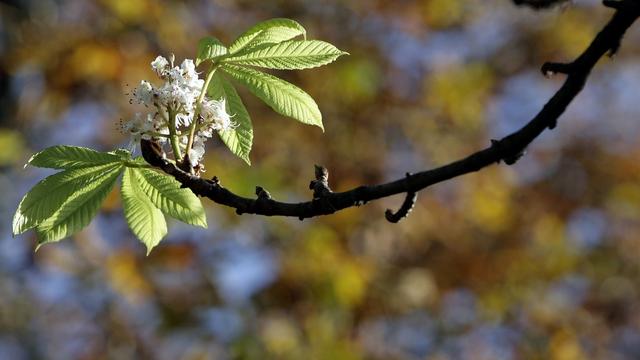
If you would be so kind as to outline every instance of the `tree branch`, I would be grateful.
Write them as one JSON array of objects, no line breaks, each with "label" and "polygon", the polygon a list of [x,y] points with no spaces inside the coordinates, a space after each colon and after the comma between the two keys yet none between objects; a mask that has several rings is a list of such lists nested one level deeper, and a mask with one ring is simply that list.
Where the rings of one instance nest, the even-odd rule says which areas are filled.
[{"label": "tree branch", "polygon": [[603,5],[616,10],[614,16],[599,33],[588,47],[579,57],[569,64],[547,63],[541,68],[544,74],[559,73],[566,74],[567,78],[562,86],[535,117],[519,130],[499,140],[491,140],[491,146],[452,163],[434,169],[412,174],[392,182],[368,186],[361,186],[345,192],[331,192],[328,183],[328,171],[321,167],[316,166],[316,175],[310,186],[313,191],[313,200],[299,203],[287,203],[273,200],[267,191],[259,187],[255,190],[259,198],[253,199],[239,196],[224,188],[216,177],[210,180],[200,178],[184,171],[165,159],[162,155],[153,151],[154,147],[147,145],[141,146],[144,157],[148,163],[157,167],[178,180],[183,187],[191,189],[198,196],[206,197],[219,204],[235,208],[238,214],[255,214],[269,216],[289,216],[301,219],[331,214],[346,208],[362,205],[370,201],[402,193],[407,193],[407,199],[398,213],[387,212],[392,221],[406,216],[413,204],[417,192],[431,185],[473,172],[502,161],[509,165],[514,164],[522,155],[529,144],[534,140],[547,128],[552,129],[556,126],[557,121],[583,87],[591,71],[599,59],[606,54],[616,51],[626,31],[640,15],[640,0],[626,0],[614,1],[606,0]]},{"label": "tree branch", "polygon": [[565,3],[570,0],[513,0],[514,4],[519,5],[517,6],[523,5],[528,6],[535,9],[542,9],[549,8],[553,6]]}]

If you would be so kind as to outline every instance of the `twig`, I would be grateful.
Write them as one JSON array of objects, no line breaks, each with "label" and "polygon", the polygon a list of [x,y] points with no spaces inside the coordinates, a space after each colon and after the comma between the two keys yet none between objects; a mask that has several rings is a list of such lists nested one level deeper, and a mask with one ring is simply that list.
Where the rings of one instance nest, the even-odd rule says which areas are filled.
[{"label": "twig", "polygon": [[[417,192],[409,191],[406,195],[405,199],[402,204],[398,211],[394,213],[390,208],[385,211],[385,216],[386,220],[392,223],[396,223],[403,219],[403,218],[407,217],[412,210],[417,200]],[[406,173],[406,177],[411,176],[411,173]]]}]

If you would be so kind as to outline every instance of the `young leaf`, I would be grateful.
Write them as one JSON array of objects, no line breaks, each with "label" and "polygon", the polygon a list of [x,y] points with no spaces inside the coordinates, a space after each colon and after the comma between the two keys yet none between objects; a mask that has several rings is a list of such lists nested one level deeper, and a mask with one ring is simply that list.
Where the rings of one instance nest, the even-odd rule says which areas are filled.
[{"label": "young leaf", "polygon": [[99,152],[89,148],[73,146],[60,145],[47,148],[33,155],[27,164],[38,167],[57,169],[67,169],[94,166],[120,162],[120,158],[117,155],[110,153]]},{"label": "young leaf", "polygon": [[254,47],[222,60],[223,63],[230,63],[238,65],[248,65],[276,69],[304,69],[316,67],[328,64],[336,60],[339,56],[347,54],[334,46],[326,42],[315,40],[293,40],[283,42],[276,44],[269,44]]},{"label": "young leaf", "polygon": [[160,241],[167,233],[167,229],[166,222],[162,213],[153,203],[143,191],[139,183],[138,177],[141,176],[135,174],[140,170],[136,168],[126,168],[123,177],[121,189],[125,217],[129,226],[134,234],[147,246],[147,255]]},{"label": "young leaf", "polygon": [[41,181],[36,185],[23,197],[13,218],[13,234],[16,235],[24,232],[38,225],[48,219],[75,193],[83,190],[87,186],[95,181],[106,173],[120,167],[118,163],[98,166],[70,169],[50,176]]},{"label": "young leaf", "polygon": [[249,165],[251,165],[249,154],[252,146],[253,136],[253,131],[250,117],[241,99],[232,84],[221,76],[216,73],[213,77],[208,89],[208,96],[213,99],[226,98],[227,113],[233,115],[233,120],[237,126],[232,129],[217,132],[225,144],[234,154],[242,159]]},{"label": "young leaf", "polygon": [[183,222],[196,226],[207,227],[206,217],[204,209],[201,202],[195,194],[188,189],[181,188],[180,183],[170,176],[160,174],[152,170],[139,168],[133,173],[139,186],[142,190],[149,198],[154,205],[164,213]]},{"label": "young leaf", "polygon": [[224,55],[228,52],[227,48],[217,39],[213,37],[205,37],[200,40],[198,44],[197,57],[196,55],[195,65],[197,66],[204,61],[210,59]]},{"label": "young leaf", "polygon": [[322,116],[318,107],[314,100],[305,92],[296,86],[276,77],[253,69],[226,64],[221,67],[225,72],[248,88],[252,93],[263,101],[275,111],[283,115],[291,117],[303,123],[317,126],[324,130],[322,122]]},{"label": "young leaf", "polygon": [[70,195],[53,215],[37,226],[37,230],[39,239],[39,246],[46,243],[60,240],[80,230],[87,225],[97,213],[102,203],[113,187],[118,177],[122,172],[123,166],[119,165],[111,167],[107,170],[103,171],[99,177],[93,179],[93,181],[87,184]]},{"label": "young leaf", "polygon": [[306,30],[298,23],[289,19],[279,18],[275,18],[257,24],[238,37],[229,47],[229,53],[234,53],[246,47],[250,47],[265,43],[276,43],[288,40],[300,35],[306,38]]}]

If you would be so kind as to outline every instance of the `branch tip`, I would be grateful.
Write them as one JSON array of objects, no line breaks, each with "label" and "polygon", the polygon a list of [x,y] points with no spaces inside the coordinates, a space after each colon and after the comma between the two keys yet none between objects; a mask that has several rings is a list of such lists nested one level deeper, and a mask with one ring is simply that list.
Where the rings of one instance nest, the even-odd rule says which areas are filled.
[{"label": "branch tip", "polygon": [[327,169],[325,167],[318,165],[314,165],[315,171],[315,176],[316,180],[326,182],[328,182],[329,173]]},{"label": "branch tip", "polygon": [[[390,208],[385,211],[385,216],[386,220],[392,223],[397,223],[402,219],[408,216],[412,210],[416,202],[417,198],[417,192],[412,191],[408,191],[402,205],[398,211],[394,213]],[[405,183],[412,174],[408,171],[405,175]]]}]

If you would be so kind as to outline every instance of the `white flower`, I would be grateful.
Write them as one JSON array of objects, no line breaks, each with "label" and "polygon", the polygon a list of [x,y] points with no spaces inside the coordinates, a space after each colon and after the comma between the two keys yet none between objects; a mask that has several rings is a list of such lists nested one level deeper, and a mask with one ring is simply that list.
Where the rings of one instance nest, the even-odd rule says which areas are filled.
[{"label": "white flower", "polygon": [[[148,108],[148,113],[136,114],[134,118],[121,124],[122,131],[132,136],[133,141],[152,138],[168,146],[169,125],[175,124],[179,142],[178,146],[182,153],[188,153],[192,167],[199,165],[205,151],[205,141],[213,136],[214,131],[233,129],[235,125],[226,110],[226,102],[225,98],[217,99],[200,98],[204,84],[204,80],[200,79],[193,60],[187,58],[178,66],[174,66],[174,58],[169,60],[159,55],[150,65],[162,81],[158,86],[154,86],[149,82],[144,80],[133,90],[132,102],[143,104]],[[197,120],[195,135],[192,148],[186,151],[191,125],[192,127]],[[195,112],[200,114],[196,120]],[[171,120],[169,116],[176,116]],[[199,98],[202,102],[198,105]]]},{"label": "white flower", "polygon": [[188,82],[186,83],[186,87],[190,89],[194,94],[196,98],[199,96],[201,91],[204,84],[204,80],[196,77],[197,78],[188,79]]},{"label": "white flower", "polygon": [[205,123],[209,123],[214,130],[227,130],[233,128],[233,122],[231,121],[231,117],[226,111],[226,100],[223,98],[219,100],[207,100],[203,101],[201,110]]},{"label": "white flower", "polygon": [[184,84],[185,80],[183,76],[183,70],[178,67],[173,67],[166,72],[166,75],[171,83],[179,86]]},{"label": "white flower", "polygon": [[205,147],[203,138],[197,137],[194,139],[194,143],[192,149],[189,150],[188,154],[191,167],[194,167],[198,165],[203,156],[205,152]]},{"label": "white flower", "polygon": [[174,92],[178,89],[171,84],[172,83],[166,82],[158,89],[158,98],[159,104],[157,104],[165,109],[166,109],[167,105],[173,102]]},{"label": "white flower", "polygon": [[123,133],[129,133],[132,137],[134,141],[138,141],[142,138],[149,139],[150,137],[148,133],[154,130],[154,120],[153,115],[149,114],[144,115],[140,113],[136,113],[134,117],[128,121],[121,123],[121,129]]},{"label": "white flower", "polygon": [[157,74],[162,76],[165,70],[169,65],[169,63],[167,59],[161,56],[157,56],[155,60],[151,62],[151,67],[155,70]]},{"label": "white flower", "polygon": [[206,124],[203,128],[202,127],[198,133],[199,136],[207,138],[211,138],[213,135],[213,130],[215,130],[210,127],[212,126],[206,126]]},{"label": "white flower", "polygon": [[191,123],[193,118],[193,113],[180,113],[176,115],[176,121],[177,125],[182,126],[188,127]]},{"label": "white flower", "polygon": [[183,72],[184,76],[184,78],[188,80],[189,81],[198,79],[198,74],[197,74],[194,62],[190,59],[185,59],[180,66]]},{"label": "white flower", "polygon": [[153,100],[153,89],[152,85],[148,82],[143,80],[138,87],[134,88],[133,94],[135,99],[138,103],[147,105],[151,105]]}]

